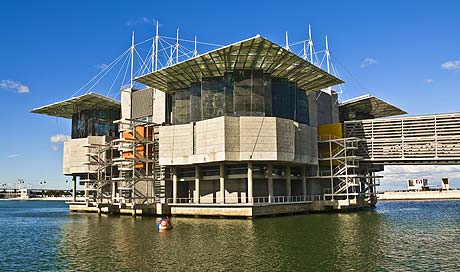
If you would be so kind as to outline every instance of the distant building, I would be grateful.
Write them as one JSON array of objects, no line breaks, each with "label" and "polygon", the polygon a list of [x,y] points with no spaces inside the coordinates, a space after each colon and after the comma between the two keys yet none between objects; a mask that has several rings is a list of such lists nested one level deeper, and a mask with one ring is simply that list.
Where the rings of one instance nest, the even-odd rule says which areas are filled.
[{"label": "distant building", "polygon": [[450,190],[450,181],[448,177],[442,177],[441,180],[441,189],[444,190]]},{"label": "distant building", "polygon": [[429,189],[428,184],[428,180],[426,179],[409,179],[408,182],[408,190],[411,191],[424,191]]},{"label": "distant building", "polygon": [[27,188],[21,188],[23,189],[19,189],[20,194],[20,198],[23,199],[29,199],[31,190]]}]

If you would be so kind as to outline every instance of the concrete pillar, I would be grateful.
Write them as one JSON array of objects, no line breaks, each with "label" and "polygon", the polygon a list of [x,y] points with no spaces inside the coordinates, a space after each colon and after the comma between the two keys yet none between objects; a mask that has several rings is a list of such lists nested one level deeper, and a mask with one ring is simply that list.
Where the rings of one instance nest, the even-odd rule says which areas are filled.
[{"label": "concrete pillar", "polygon": [[112,196],[111,194],[112,199],[112,203],[110,204],[114,204],[115,202],[116,194],[117,182],[116,182],[112,180],[111,188]]},{"label": "concrete pillar", "polygon": [[268,177],[268,202],[271,203],[273,202],[273,166],[271,163],[269,164],[268,165],[267,173]]},{"label": "concrete pillar", "polygon": [[291,169],[289,165],[287,166],[286,167],[286,174],[285,172],[286,178],[286,194],[288,197],[288,201],[290,201],[289,197],[291,197]]},{"label": "concrete pillar", "polygon": [[200,171],[199,166],[195,166],[195,188],[194,203],[200,203]]},{"label": "concrete pillar", "polygon": [[[88,206],[89,200],[88,182],[84,182],[84,190],[85,188],[84,193],[85,201],[87,204]],[[89,177],[88,178],[89,180]]]},{"label": "concrete pillar", "polygon": [[77,177],[76,176],[72,176],[72,201],[75,202],[76,202],[76,189],[77,185],[76,187],[77,182],[76,181]]},{"label": "concrete pillar", "polygon": [[248,162],[247,182],[247,189],[248,193],[247,195],[248,199],[248,203],[253,203],[253,166],[252,162]]},{"label": "concrete pillar", "polygon": [[305,198],[307,194],[307,190],[306,179],[307,181],[306,175],[306,171],[305,166],[302,166],[301,169],[302,186],[302,194],[304,197]]},{"label": "concrete pillar", "polygon": [[220,172],[219,176],[220,190],[220,203],[225,203],[225,167],[224,163],[220,163]]},{"label": "concrete pillar", "polygon": [[172,188],[173,192],[173,203],[177,203],[177,172],[176,167],[173,167],[172,170],[172,174],[173,190]]}]

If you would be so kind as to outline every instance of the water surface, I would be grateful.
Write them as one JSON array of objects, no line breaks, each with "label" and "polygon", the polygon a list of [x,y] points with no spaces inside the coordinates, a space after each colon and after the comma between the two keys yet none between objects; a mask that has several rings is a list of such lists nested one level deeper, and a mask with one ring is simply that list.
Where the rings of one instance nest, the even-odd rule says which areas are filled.
[{"label": "water surface", "polygon": [[147,217],[111,216],[82,213],[69,213],[64,202],[33,201],[0,201],[0,271],[53,271],[57,270],[80,271],[273,271],[459,271],[460,247],[460,201],[379,202],[376,209],[352,213],[311,214],[287,217],[260,218],[253,220],[227,219],[173,218],[174,229],[166,233],[159,233],[154,229],[156,218]]}]

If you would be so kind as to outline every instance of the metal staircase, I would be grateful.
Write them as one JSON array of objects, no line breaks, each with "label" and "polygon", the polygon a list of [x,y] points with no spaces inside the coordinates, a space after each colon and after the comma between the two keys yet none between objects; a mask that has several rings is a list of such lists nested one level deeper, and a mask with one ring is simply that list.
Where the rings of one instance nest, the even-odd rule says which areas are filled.
[{"label": "metal staircase", "polygon": [[92,203],[96,204],[107,203],[118,205],[129,205],[161,203],[165,201],[165,179],[169,178],[169,175],[165,168],[159,165],[159,125],[154,124],[143,120],[136,119],[125,121],[119,121],[120,133],[122,137],[108,141],[104,144],[91,144],[83,146],[89,150],[86,155],[88,160],[82,164],[89,166],[85,179],[80,180],[85,186],[85,198],[87,203]]},{"label": "metal staircase", "polygon": [[375,177],[367,173],[363,173],[363,168],[359,166],[361,158],[355,154],[361,139],[353,137],[345,138],[338,138],[331,136],[324,139],[319,139],[318,143],[319,149],[319,166],[317,172],[310,176],[310,178],[323,179],[326,183],[324,186],[323,193],[326,200],[350,200],[359,197],[365,198],[374,193],[376,189],[369,189],[375,186]]},{"label": "metal staircase", "polygon": [[[120,131],[123,137],[114,141],[116,147],[120,153],[120,156],[115,163],[118,167],[119,175],[113,179],[117,184],[118,197],[114,200],[125,204],[129,203],[134,204],[145,204],[158,203],[165,197],[165,185],[164,181],[165,177],[164,170],[159,164],[159,136],[159,125],[154,124],[141,119],[133,119],[123,123],[122,122]],[[136,185],[142,183],[147,187],[145,191],[136,189]]]}]

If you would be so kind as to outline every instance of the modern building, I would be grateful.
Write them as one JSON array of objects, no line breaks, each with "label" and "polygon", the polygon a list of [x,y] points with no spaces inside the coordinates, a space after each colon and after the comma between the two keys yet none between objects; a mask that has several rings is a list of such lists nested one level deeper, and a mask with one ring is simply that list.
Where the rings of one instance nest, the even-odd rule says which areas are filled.
[{"label": "modern building", "polygon": [[86,94],[32,110],[32,112],[72,119],[72,139],[64,144],[63,174],[73,177],[74,189],[78,181],[85,189],[85,202],[70,202],[70,210],[116,213],[255,217],[262,215],[361,208],[374,206],[376,202],[376,188],[384,163],[369,157],[363,122],[406,113],[400,109],[373,96],[366,96],[339,103],[337,94],[331,88],[343,81],[284,48],[260,36],[256,36],[157,70],[134,79],[147,87],[140,89],[128,88],[121,90],[121,102],[93,93]]}]

